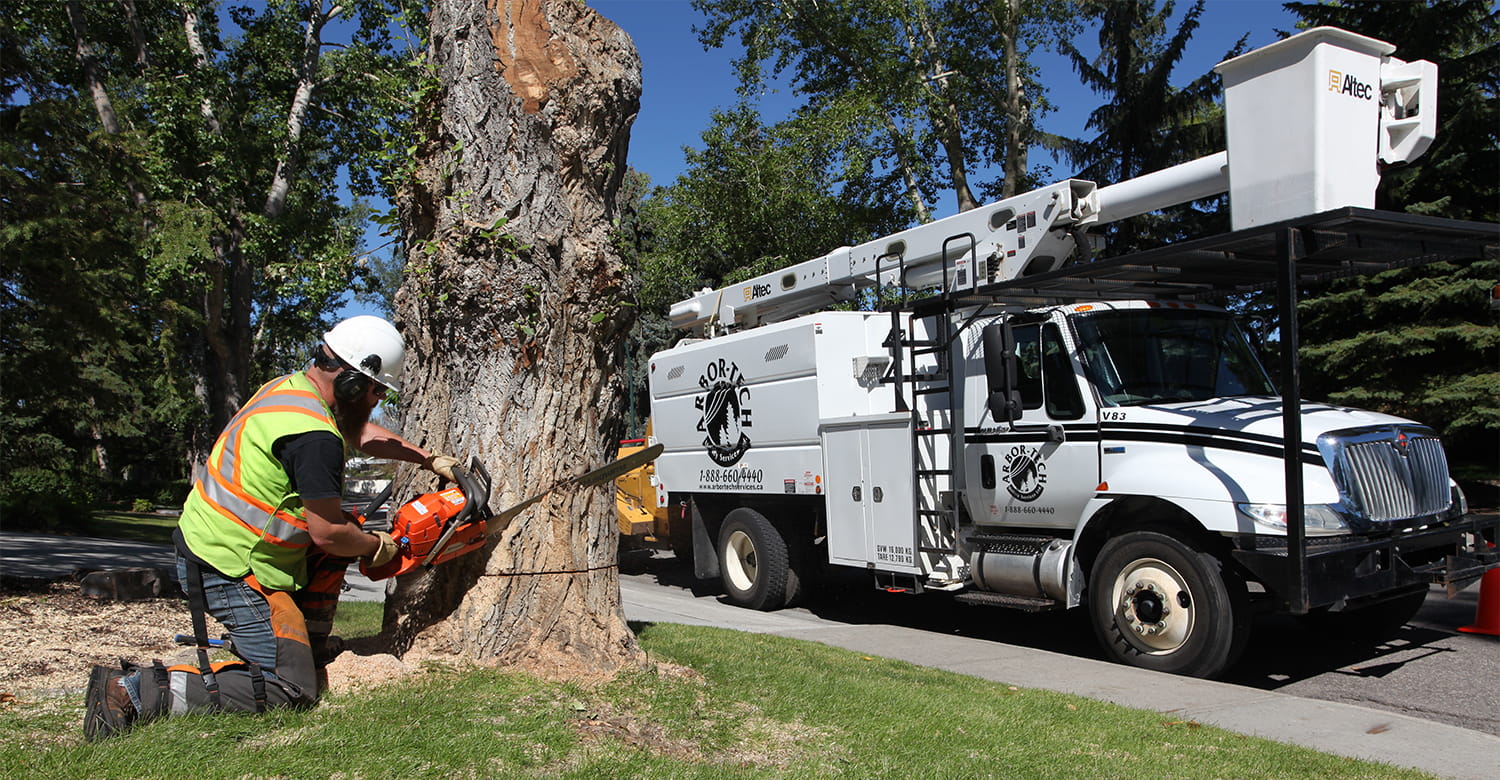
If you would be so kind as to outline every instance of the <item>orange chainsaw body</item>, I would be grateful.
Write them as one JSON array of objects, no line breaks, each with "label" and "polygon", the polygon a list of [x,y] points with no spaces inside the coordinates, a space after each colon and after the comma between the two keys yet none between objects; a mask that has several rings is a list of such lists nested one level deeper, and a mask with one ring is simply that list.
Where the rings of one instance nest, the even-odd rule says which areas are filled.
[{"label": "orange chainsaw body", "polygon": [[429,563],[440,564],[484,546],[487,538],[487,524],[481,517],[465,520],[458,517],[469,500],[460,488],[452,487],[413,499],[401,507],[390,532],[398,547],[398,556],[377,568],[361,562],[361,572],[372,580],[380,580],[409,573],[425,562],[439,541],[455,522],[461,523],[452,533]]}]

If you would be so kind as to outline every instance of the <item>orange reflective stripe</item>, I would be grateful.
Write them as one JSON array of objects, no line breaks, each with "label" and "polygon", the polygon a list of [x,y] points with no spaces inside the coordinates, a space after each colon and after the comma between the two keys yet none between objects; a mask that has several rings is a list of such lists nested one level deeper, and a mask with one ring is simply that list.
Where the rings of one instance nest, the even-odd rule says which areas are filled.
[{"label": "orange reflective stripe", "polygon": [[[305,521],[283,511],[273,511],[272,507],[231,486],[223,484],[215,474],[205,481],[200,480],[197,485],[205,502],[221,514],[233,520],[240,527],[276,545],[289,548],[307,547],[312,543]],[[245,518],[263,518],[263,525],[256,526]]]},{"label": "orange reflective stripe", "polygon": [[258,581],[253,574],[245,576],[244,581],[266,599],[271,609],[270,621],[273,629],[273,634],[279,639],[286,639],[307,646],[311,645],[303,613],[296,605],[291,592],[265,589]]}]

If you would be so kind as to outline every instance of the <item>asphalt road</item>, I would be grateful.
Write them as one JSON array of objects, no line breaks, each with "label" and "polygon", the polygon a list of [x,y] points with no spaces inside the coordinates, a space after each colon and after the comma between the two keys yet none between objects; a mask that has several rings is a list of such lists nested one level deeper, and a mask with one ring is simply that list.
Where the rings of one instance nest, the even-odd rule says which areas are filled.
[{"label": "asphalt road", "polygon": [[[1419,615],[1387,641],[1359,643],[1317,635],[1289,617],[1258,618],[1243,658],[1223,681],[1242,687],[1374,708],[1500,736],[1500,637],[1459,633],[1456,628],[1474,622],[1478,584],[1449,600],[1435,587]],[[975,638],[1092,659],[1104,660],[1083,610],[1034,615],[1011,610],[956,604],[941,594],[899,595],[875,591],[861,577],[826,584],[811,603],[790,611],[839,625],[889,624],[941,634]],[[636,551],[625,555],[622,577],[702,594],[718,592],[717,583],[696,583],[690,567],[662,551]],[[747,622],[760,614],[744,609]]]}]

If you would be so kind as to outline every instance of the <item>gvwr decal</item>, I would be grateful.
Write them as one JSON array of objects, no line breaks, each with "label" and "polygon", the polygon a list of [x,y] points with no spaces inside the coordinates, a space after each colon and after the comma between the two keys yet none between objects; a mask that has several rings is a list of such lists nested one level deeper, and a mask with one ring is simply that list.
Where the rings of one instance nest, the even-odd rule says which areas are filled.
[{"label": "gvwr decal", "polygon": [[710,458],[718,465],[726,467],[736,464],[751,446],[751,441],[744,429],[751,427],[750,392],[745,379],[735,364],[721,358],[708,364],[698,381],[704,392],[695,397],[695,406],[701,414],[696,430],[705,434],[704,444]]}]

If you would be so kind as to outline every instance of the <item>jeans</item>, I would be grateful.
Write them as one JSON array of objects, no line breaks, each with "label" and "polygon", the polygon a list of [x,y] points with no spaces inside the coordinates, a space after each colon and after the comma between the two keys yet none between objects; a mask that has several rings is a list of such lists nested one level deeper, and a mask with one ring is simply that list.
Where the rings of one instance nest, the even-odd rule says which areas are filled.
[{"label": "jeans", "polygon": [[[211,568],[200,566],[207,612],[229,631],[235,653],[247,661],[257,663],[267,670],[273,669],[277,666],[276,639],[272,629],[270,608],[265,598],[240,579],[227,579]],[[189,582],[186,558],[178,555],[177,566],[180,586],[186,594]]]}]

